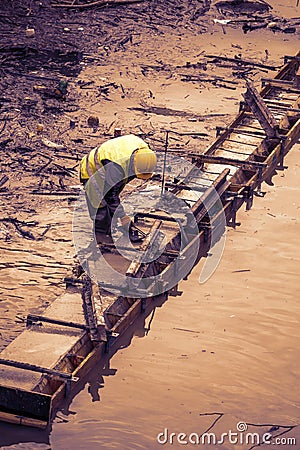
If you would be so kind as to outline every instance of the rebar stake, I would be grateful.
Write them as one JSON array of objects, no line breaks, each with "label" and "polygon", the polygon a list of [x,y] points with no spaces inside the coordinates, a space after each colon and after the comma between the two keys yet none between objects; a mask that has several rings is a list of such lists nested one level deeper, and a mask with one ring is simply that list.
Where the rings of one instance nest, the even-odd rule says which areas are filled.
[{"label": "rebar stake", "polygon": [[162,181],[161,192],[161,196],[163,196],[165,187],[165,178],[166,164],[167,154],[169,138],[169,130],[167,130],[166,133],[165,145],[164,154],[163,172]]}]

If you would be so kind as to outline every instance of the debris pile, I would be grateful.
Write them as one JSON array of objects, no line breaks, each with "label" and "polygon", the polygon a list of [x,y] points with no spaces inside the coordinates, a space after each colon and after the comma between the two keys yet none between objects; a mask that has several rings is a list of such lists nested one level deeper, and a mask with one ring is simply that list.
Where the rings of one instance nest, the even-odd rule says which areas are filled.
[{"label": "debris pile", "polygon": [[226,34],[226,30],[225,26],[239,27],[241,26],[245,34],[251,31],[262,29],[268,29],[273,32],[294,33],[299,32],[299,28],[300,22],[299,18],[291,19],[287,19],[283,17],[279,17],[272,14],[272,6],[264,0],[225,0],[216,3],[215,7],[221,18],[214,18],[214,23],[221,25],[221,26],[225,35]]}]

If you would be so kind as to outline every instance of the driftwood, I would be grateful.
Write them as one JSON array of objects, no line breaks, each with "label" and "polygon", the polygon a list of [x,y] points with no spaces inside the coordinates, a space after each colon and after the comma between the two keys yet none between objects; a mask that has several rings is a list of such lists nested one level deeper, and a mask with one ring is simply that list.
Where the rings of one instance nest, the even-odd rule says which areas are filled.
[{"label": "driftwood", "polygon": [[[0,221],[1,222],[16,223],[23,226],[34,226],[38,225],[38,222],[36,221],[31,221],[25,222],[27,221],[21,221],[16,218],[12,218],[6,217],[8,218],[1,218]],[[23,249],[22,250],[23,252]]]},{"label": "driftwood", "polygon": [[227,114],[223,113],[214,113],[202,115],[192,113],[187,111],[172,109],[165,107],[159,107],[144,105],[146,106],[138,107],[128,107],[129,110],[137,111],[159,115],[168,116],[173,116],[188,117],[203,120],[204,118],[219,117],[227,116]]},{"label": "driftwood", "polygon": [[0,183],[0,187],[2,187],[9,179],[10,178],[6,175],[5,175],[1,178]]},{"label": "driftwood", "polygon": [[73,197],[78,195],[79,191],[79,190],[70,191],[54,190],[34,190],[28,193],[38,195],[52,195],[67,196],[71,196]]},{"label": "driftwood", "polygon": [[184,73],[179,73],[179,75],[186,78],[181,81],[189,81],[208,82],[213,84],[222,83],[227,83],[233,85],[238,85],[239,83],[237,81],[226,79],[222,77],[215,76],[211,78],[204,78],[200,76],[202,75],[196,75]]},{"label": "driftwood", "polygon": [[59,7],[69,8],[76,9],[74,8],[81,9],[97,6],[119,5],[125,4],[140,3],[144,1],[145,0],[108,0],[106,1],[100,0],[91,3],[81,4],[83,5],[67,4],[53,4],[50,6],[55,7]]},{"label": "driftwood", "polygon": [[4,123],[1,130],[0,129],[0,134],[5,130],[7,122],[8,116],[7,114],[6,117],[4,119]]},{"label": "driftwood", "polygon": [[15,77],[25,77],[29,79],[31,79],[53,81],[57,82],[61,76],[53,77],[44,76],[25,73],[20,71],[21,72],[9,71],[10,70],[6,71],[7,74],[12,76]]},{"label": "driftwood", "polygon": [[34,225],[33,226],[37,224],[37,222],[24,222],[14,218],[5,218],[0,220],[3,222],[8,222],[14,225],[16,229],[21,235],[23,237],[28,239],[35,240],[35,239],[34,235],[30,232],[22,229],[21,226],[22,225],[30,226]]},{"label": "driftwood", "polygon": [[243,65],[256,67],[263,68],[270,70],[276,70],[280,67],[278,66],[272,66],[264,64],[241,59],[242,58],[233,58],[215,55],[205,55],[206,58],[213,59],[217,61],[224,61],[231,62],[238,65]]}]

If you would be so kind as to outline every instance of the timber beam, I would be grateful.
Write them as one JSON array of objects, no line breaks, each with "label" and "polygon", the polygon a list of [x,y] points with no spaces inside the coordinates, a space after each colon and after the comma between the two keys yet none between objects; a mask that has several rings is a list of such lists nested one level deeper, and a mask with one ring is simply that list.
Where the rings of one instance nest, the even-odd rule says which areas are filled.
[{"label": "timber beam", "polygon": [[187,156],[191,156],[201,163],[205,163],[225,165],[229,165],[236,166],[249,170],[254,169],[254,170],[263,169],[267,167],[266,163],[249,160],[241,160],[233,158],[229,158],[220,156],[216,156],[204,154],[197,154],[191,153]]},{"label": "timber beam", "polygon": [[278,133],[279,125],[273,115],[268,108],[263,99],[253,84],[247,81],[247,91],[243,96],[246,102],[250,108],[252,112],[266,133],[268,138],[274,138],[278,137]]}]

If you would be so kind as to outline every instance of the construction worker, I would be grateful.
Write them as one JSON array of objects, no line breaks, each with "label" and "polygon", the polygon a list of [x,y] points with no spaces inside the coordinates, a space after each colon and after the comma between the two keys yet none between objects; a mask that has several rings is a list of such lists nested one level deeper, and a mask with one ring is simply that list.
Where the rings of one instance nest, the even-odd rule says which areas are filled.
[{"label": "construction worker", "polygon": [[101,145],[95,148],[81,160],[80,169],[80,181],[85,185],[86,197],[90,215],[95,225],[95,232],[111,235],[111,222],[116,210],[123,229],[129,229],[129,237],[133,239],[132,223],[130,217],[126,215],[120,201],[119,195],[127,183],[136,178],[147,180],[151,177],[156,166],[156,155],[141,138],[131,134],[113,138],[105,142]]}]

